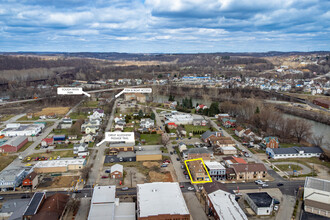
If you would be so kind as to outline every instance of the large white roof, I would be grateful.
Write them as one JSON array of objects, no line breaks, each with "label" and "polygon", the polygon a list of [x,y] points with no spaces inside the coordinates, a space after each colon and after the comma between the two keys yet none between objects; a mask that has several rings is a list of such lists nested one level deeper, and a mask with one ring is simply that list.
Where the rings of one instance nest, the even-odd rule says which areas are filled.
[{"label": "large white roof", "polygon": [[215,210],[220,218],[220,219],[233,220],[248,220],[248,219],[244,212],[240,207],[236,201],[235,196],[229,193],[222,190],[218,190],[214,192],[209,194],[208,195],[208,196],[212,203]]},{"label": "large white roof", "polygon": [[166,182],[155,182],[153,183],[138,184],[137,186],[138,208],[140,212],[139,216],[142,217],[155,216],[163,214],[170,214],[175,215],[173,214],[184,215],[189,214],[189,212],[184,199],[180,188],[178,183]]},{"label": "large white roof", "polygon": [[204,162],[206,166],[210,169],[225,169],[225,167],[218,162],[215,161],[211,162],[206,161]]},{"label": "large white roof", "polygon": [[57,160],[39,161],[36,165],[35,163],[34,168],[38,168],[55,167],[67,167],[69,165],[83,165],[85,161],[85,159],[60,159],[62,160]]}]

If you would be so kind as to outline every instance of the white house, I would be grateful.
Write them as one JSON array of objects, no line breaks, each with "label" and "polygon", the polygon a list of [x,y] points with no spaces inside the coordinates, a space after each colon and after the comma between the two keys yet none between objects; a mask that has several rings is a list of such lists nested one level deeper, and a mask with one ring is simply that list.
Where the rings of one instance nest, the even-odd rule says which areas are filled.
[{"label": "white house", "polygon": [[74,144],[73,149],[73,153],[75,154],[79,154],[77,155],[82,154],[80,155],[84,154],[83,155],[87,154],[88,156],[88,145],[84,143],[79,143],[81,144]]},{"label": "white house", "polygon": [[266,154],[270,155],[268,156],[274,159],[297,158],[302,158],[319,157],[323,152],[321,148],[317,147],[292,147],[288,148],[266,148]]},{"label": "white house", "polygon": [[239,137],[243,137],[243,135],[245,131],[246,130],[241,127],[237,127],[235,130],[235,135]]},{"label": "white house", "polygon": [[142,118],[140,121],[140,127],[143,128],[150,128],[154,127],[154,120],[153,120],[149,118]]}]

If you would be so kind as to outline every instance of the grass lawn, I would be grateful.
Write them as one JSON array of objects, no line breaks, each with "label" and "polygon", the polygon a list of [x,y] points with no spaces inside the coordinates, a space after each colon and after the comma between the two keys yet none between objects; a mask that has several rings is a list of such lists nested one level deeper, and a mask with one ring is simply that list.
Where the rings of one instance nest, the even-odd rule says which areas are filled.
[{"label": "grass lawn", "polygon": [[0,167],[0,171],[1,171],[8,166],[11,162],[17,158],[17,156],[12,155],[10,156],[0,156],[0,162],[1,160]]},{"label": "grass lawn", "polygon": [[168,149],[165,147],[160,147],[160,150],[164,152],[162,153],[168,153]]},{"label": "grass lawn", "polygon": [[280,143],[279,146],[280,144],[280,148],[287,148],[297,146],[298,147],[302,147],[303,145],[295,143]]},{"label": "grass lawn", "polygon": [[175,133],[176,135],[176,129],[170,129],[170,133]]},{"label": "grass lawn", "polygon": [[300,163],[307,166],[312,169],[312,166],[308,163],[312,163],[322,165],[327,167],[330,168],[330,162],[324,162],[320,160],[316,157],[311,157],[313,158],[302,158],[286,159],[275,159],[277,160],[272,159],[269,161],[274,162],[289,162]]},{"label": "grass lawn", "polygon": [[298,170],[296,171],[302,170],[302,167],[298,166],[300,165],[292,164],[280,164],[276,165],[280,170],[285,171],[289,171]]},{"label": "grass lawn", "polygon": [[69,143],[71,144],[66,145],[68,144],[56,144],[56,149],[72,149],[74,145],[73,143]]},{"label": "grass lawn", "polygon": [[124,132],[133,132],[134,131],[134,127],[125,127],[123,131]]},{"label": "grass lawn", "polygon": [[68,157],[73,157],[77,155],[73,154],[73,150],[64,150],[62,151],[49,151],[48,153],[46,152],[40,153],[36,153],[29,155],[25,158],[24,158],[23,162],[27,162],[27,157],[31,157],[32,159],[38,157],[42,157],[42,156],[50,158],[48,157],[55,157],[60,156],[61,158]]},{"label": "grass lawn", "polygon": [[84,103],[83,104],[84,107],[97,108],[98,106],[98,101],[88,101]]},{"label": "grass lawn", "polygon": [[26,150],[30,145],[34,143],[35,142],[27,142],[23,147],[18,150],[18,152],[22,152]]},{"label": "grass lawn", "polygon": [[186,145],[188,149],[191,148],[195,148],[195,146],[193,145]]},{"label": "grass lawn", "polygon": [[184,127],[187,133],[188,136],[190,134],[188,133],[193,133],[193,131],[199,131],[202,133],[200,134],[194,134],[193,137],[195,137],[199,138],[201,134],[210,129],[206,126],[199,126],[189,125],[185,125]]},{"label": "grass lawn", "polygon": [[76,119],[74,120],[81,119],[87,119],[88,114],[87,113],[79,112],[81,113],[74,112],[69,115],[71,119]]},{"label": "grass lawn", "polygon": [[4,116],[0,118],[0,121],[6,121],[13,117],[15,115],[8,114],[10,115],[2,115]]},{"label": "grass lawn", "polygon": [[140,140],[144,139],[145,141],[144,145],[156,145],[161,144],[161,135],[159,134],[141,134]]}]

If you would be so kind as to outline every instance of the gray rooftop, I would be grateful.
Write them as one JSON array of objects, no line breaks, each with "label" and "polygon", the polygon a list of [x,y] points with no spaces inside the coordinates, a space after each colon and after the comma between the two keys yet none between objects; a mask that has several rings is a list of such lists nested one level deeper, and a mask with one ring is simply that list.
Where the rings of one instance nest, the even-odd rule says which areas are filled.
[{"label": "gray rooftop", "polygon": [[14,200],[9,200],[5,201],[1,208],[0,213],[12,213],[12,214],[9,219],[11,220],[22,219],[23,214],[29,202],[29,199],[12,199]]},{"label": "gray rooftop", "polygon": [[36,214],[45,195],[45,193],[43,192],[36,192],[33,196],[29,203],[27,208],[24,213],[24,216],[31,216]]},{"label": "gray rooftop", "polygon": [[27,139],[27,137],[23,136],[16,136],[18,137],[14,137],[10,139],[6,142],[5,141],[4,145],[10,145],[16,147],[21,144],[21,143]]},{"label": "gray rooftop", "polygon": [[272,149],[275,155],[276,154],[298,154],[300,150],[301,151],[304,151],[304,153],[321,153],[323,152],[321,148],[317,147],[292,147],[288,148],[276,148]]},{"label": "gray rooftop", "polygon": [[186,153],[189,154],[200,154],[207,153],[207,154],[211,153],[211,152],[204,148],[192,148],[188,149]]},{"label": "gray rooftop", "polygon": [[330,181],[328,180],[322,179],[311,177],[307,177],[305,181],[305,188],[308,188],[315,189],[323,191],[330,192]]},{"label": "gray rooftop", "polygon": [[136,155],[156,155],[161,154],[163,153],[159,150],[144,150],[142,151],[136,151]]},{"label": "gray rooftop", "polygon": [[12,182],[16,180],[16,177],[20,175],[23,172],[25,172],[25,169],[23,168],[15,168],[17,169],[13,169],[3,170],[0,174],[0,181],[8,182]]},{"label": "gray rooftop", "polygon": [[273,199],[267,192],[261,192],[259,193],[247,193],[247,196],[254,202],[257,207],[270,207],[272,203]]}]

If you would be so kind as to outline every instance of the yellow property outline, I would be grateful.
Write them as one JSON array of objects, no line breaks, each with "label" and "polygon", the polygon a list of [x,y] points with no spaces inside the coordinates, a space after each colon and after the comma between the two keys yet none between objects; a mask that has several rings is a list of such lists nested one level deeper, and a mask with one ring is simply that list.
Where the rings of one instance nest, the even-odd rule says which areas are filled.
[{"label": "yellow property outline", "polygon": [[[206,167],[204,162],[202,158],[199,158],[195,159],[185,160],[184,162],[190,178],[192,183],[195,184],[201,183],[205,183],[212,182],[212,180]],[[205,169],[210,180],[208,181],[193,181],[193,179],[191,175],[190,171],[188,167],[187,162],[192,161],[198,161],[196,160],[201,160],[202,164],[203,164],[204,168]]]}]

